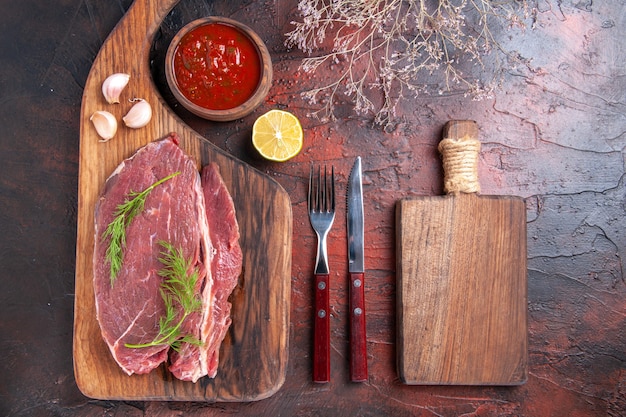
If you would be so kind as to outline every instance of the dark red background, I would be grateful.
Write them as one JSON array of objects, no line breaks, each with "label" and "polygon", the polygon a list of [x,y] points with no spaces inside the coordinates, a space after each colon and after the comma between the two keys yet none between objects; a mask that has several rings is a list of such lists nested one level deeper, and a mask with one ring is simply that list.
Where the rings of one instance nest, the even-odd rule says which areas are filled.
[{"label": "dark red background", "polygon": [[[180,116],[207,139],[274,178],[288,191],[293,203],[294,248],[293,257],[289,367],[284,387],[271,398],[255,403],[227,404],[97,401],[82,396],[75,384],[72,366],[72,334],[78,162],[79,114],[84,82],[101,44],[132,1],[1,1],[0,26],[0,82],[2,138],[0,142],[0,342],[0,414],[11,416],[198,416],[202,415],[289,416],[615,416],[626,414],[626,284],[623,271],[626,257],[626,192],[624,186],[624,148],[626,144],[626,70],[624,60],[626,15],[621,1],[541,1],[535,29],[494,34],[505,46],[518,50],[528,63],[510,70],[494,98],[475,102],[461,95],[423,96],[404,102],[393,125],[387,130],[372,126],[371,117],[354,115],[347,100],[338,106],[338,121],[323,123],[306,116],[314,107],[301,100],[300,92],[324,81],[331,68],[312,76],[298,71],[303,53],[285,48],[283,35],[296,17],[296,0],[256,1],[220,1],[182,0],[165,22],[155,44],[155,81],[165,86],[158,63],[168,39],[186,22],[207,14],[225,15],[250,25],[266,40],[274,61],[274,83],[265,105],[245,119],[225,124],[205,122],[175,107]],[[435,148],[446,120],[469,118],[478,122],[483,143],[480,172],[483,194],[520,195],[528,200],[529,381],[521,387],[418,387],[401,385],[395,370],[395,201],[406,196],[442,194],[441,171]],[[338,215],[330,237],[331,268],[332,382],[324,386],[311,383],[312,272],[316,243],[306,215],[306,182],[311,162],[334,164],[338,179],[338,195],[343,197],[349,168],[358,154],[363,157],[366,204],[366,289],[370,380],[359,385],[348,382],[347,279],[344,198],[338,199]],[[251,126],[256,116],[271,108],[284,108],[299,116],[306,131],[303,151],[290,162],[278,164],[261,161],[250,147]]]}]

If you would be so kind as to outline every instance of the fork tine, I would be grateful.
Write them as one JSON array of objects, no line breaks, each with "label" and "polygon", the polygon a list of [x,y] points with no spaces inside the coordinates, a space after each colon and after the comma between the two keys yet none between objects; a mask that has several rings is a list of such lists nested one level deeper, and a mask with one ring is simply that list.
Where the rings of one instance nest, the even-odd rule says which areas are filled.
[{"label": "fork tine", "polygon": [[325,198],[324,189],[322,183],[321,166],[319,166],[318,169],[318,177],[317,198],[317,206],[316,208],[318,212],[322,212],[325,202]]},{"label": "fork tine", "polygon": [[325,165],[324,178],[324,184],[322,193],[323,197],[323,210],[328,213],[334,212],[335,208],[334,171],[334,166],[331,166],[330,182],[328,176],[327,168]]},{"label": "fork tine", "polygon": [[324,172],[324,176],[322,176],[321,171],[321,166],[320,169],[319,178],[320,184],[318,192],[318,193],[320,197],[320,204],[319,209],[320,213],[324,212],[325,211],[326,199],[326,180],[325,176],[326,170],[326,168]]},{"label": "fork tine", "polygon": [[334,213],[335,209],[335,185],[334,170],[334,166],[331,166],[331,206],[330,208]]},{"label": "fork tine", "polygon": [[313,182],[313,173],[314,169],[312,164],[310,170],[309,182],[308,191],[307,203],[308,209],[310,212],[312,209],[312,202]]}]

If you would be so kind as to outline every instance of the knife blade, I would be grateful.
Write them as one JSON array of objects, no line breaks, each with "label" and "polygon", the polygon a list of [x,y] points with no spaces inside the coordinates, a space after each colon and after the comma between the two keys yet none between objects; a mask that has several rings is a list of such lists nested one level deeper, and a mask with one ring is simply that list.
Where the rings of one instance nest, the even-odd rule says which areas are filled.
[{"label": "knife blade", "polygon": [[361,156],[357,157],[349,176],[347,199],[347,227],[349,272],[350,278],[349,289],[350,321],[350,374],[352,382],[362,382],[368,380],[366,333],[364,280],[365,271],[364,264],[364,219],[362,177]]}]

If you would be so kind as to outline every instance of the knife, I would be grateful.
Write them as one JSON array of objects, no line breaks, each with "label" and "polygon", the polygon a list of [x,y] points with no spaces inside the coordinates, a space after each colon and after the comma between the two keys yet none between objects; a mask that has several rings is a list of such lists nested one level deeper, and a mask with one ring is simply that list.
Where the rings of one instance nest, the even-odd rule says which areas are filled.
[{"label": "knife", "polygon": [[352,382],[362,382],[368,380],[367,359],[366,330],[364,284],[364,219],[361,162],[360,155],[356,160],[349,176],[347,200],[347,220],[348,254],[350,281],[349,293],[350,315],[350,374]]}]

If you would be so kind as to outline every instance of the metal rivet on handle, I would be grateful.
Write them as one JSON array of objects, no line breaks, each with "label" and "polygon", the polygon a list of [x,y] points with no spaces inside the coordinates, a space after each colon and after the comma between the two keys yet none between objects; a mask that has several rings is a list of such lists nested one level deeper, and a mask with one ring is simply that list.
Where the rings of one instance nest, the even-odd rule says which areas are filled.
[{"label": "metal rivet on handle", "polygon": [[354,313],[356,316],[360,316],[362,313],[362,309],[357,307],[357,308],[354,309]]},{"label": "metal rivet on handle", "polygon": [[327,317],[326,316],[326,311],[322,309],[318,311],[318,317],[323,318]]},{"label": "metal rivet on handle", "polygon": [[326,283],[322,281],[321,280],[318,284],[318,289],[320,290],[324,290],[326,287]]},{"label": "metal rivet on handle", "polygon": [[357,288],[361,286],[361,280],[359,279],[355,279],[353,283],[354,287],[358,287]]}]

